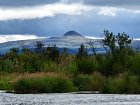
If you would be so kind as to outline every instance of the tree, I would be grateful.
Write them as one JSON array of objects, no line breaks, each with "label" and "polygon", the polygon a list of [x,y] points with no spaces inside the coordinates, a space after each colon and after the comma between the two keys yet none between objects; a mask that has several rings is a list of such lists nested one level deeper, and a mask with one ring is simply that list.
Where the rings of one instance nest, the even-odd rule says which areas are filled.
[{"label": "tree", "polygon": [[93,43],[90,38],[90,42],[88,44],[92,50],[94,56],[96,57],[97,53],[96,54],[95,42],[96,44],[95,40]]},{"label": "tree", "polygon": [[126,69],[128,64],[126,63],[128,63],[127,60],[129,55],[133,53],[132,49],[131,49],[130,45],[132,41],[132,39],[128,36],[130,35],[128,35],[123,32],[124,33],[119,33],[116,35],[113,34],[113,32],[110,32],[107,30],[104,31],[105,38],[102,40],[104,45],[108,47],[111,50],[109,51],[111,56],[108,56],[110,57],[105,59],[110,59],[111,62],[107,65],[110,65],[111,68],[110,69],[108,72],[108,73],[113,74],[121,72]]},{"label": "tree", "polygon": [[78,51],[77,58],[83,58],[88,56],[87,48],[85,48],[84,44],[81,44],[79,50]]},{"label": "tree", "polygon": [[36,46],[38,49],[42,49],[44,45],[42,42],[38,41],[36,42]]},{"label": "tree", "polygon": [[23,48],[22,51],[24,54],[29,54],[30,53],[30,49],[28,48]]},{"label": "tree", "polygon": [[38,41],[37,41],[35,46],[36,48],[35,47],[35,52],[40,53],[44,52],[43,51],[43,48],[44,44],[42,42]]},{"label": "tree", "polygon": [[16,47],[10,49],[11,53],[17,54],[19,52],[19,48],[14,48]]},{"label": "tree", "polygon": [[118,35],[114,35],[113,32],[109,32],[108,30],[104,30],[104,35],[105,37],[102,41],[105,46],[109,47],[110,51],[110,53],[114,56],[119,54],[123,52],[121,51],[126,51],[123,53],[127,53],[132,50],[130,50],[131,48],[130,47],[131,41],[132,43],[132,38],[128,37],[130,36],[124,33],[125,32],[121,33],[118,33]]},{"label": "tree", "polygon": [[113,35],[113,32],[109,32],[108,30],[104,30],[104,35],[105,37],[102,41],[104,45],[108,46],[110,50],[109,53],[112,53],[110,54],[115,55],[116,51],[116,44],[115,46],[116,40],[115,35]]},{"label": "tree", "polygon": [[[119,32],[117,36],[116,37],[116,38],[118,45],[119,52],[123,52],[121,51],[125,49],[128,51],[130,50],[128,50],[130,47],[130,45],[132,41],[132,38],[128,37],[130,36],[128,35],[123,32],[122,34],[120,33]],[[126,51],[126,53],[127,53],[127,52]]]},{"label": "tree", "polygon": [[45,52],[45,56],[47,56],[47,58],[53,61],[58,61],[59,55],[59,53],[60,55],[59,50],[56,46],[57,45],[51,46],[49,45],[46,50]]}]

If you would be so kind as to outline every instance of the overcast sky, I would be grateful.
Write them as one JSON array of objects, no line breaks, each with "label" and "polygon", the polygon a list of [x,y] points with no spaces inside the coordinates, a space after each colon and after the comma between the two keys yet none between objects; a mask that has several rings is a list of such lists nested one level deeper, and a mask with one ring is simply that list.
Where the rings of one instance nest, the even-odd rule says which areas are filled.
[{"label": "overcast sky", "polygon": [[8,40],[32,38],[43,37],[57,36],[61,36],[66,32],[70,30],[74,30],[82,34],[82,35],[94,37],[102,37],[103,31],[105,29],[107,29],[116,33],[120,32],[124,32],[130,35],[131,37],[136,38],[140,38],[140,0],[0,0],[0,42],[3,42]]}]

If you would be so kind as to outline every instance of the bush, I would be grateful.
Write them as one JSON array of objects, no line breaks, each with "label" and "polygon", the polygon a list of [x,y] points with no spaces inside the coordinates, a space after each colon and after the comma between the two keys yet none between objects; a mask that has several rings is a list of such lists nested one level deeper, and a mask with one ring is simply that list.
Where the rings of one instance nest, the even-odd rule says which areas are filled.
[{"label": "bush", "polygon": [[12,83],[11,83],[7,81],[0,81],[0,90],[5,90],[9,91],[7,90],[11,91],[13,88],[13,87]]},{"label": "bush", "polygon": [[83,59],[78,59],[77,62],[77,68],[80,73],[90,74],[95,71],[95,64],[94,60],[89,58],[90,59],[85,59],[87,58]]},{"label": "bush", "polygon": [[44,76],[46,77],[33,77],[23,78],[19,80],[16,83],[15,81],[14,88],[15,93],[63,93],[67,92],[76,91],[76,89],[73,85],[72,81],[63,77],[55,76],[57,77],[48,77]]},{"label": "bush", "polygon": [[99,73],[95,73],[92,75],[79,75],[76,77],[75,77],[73,81],[75,86],[77,87],[79,91],[100,91],[105,78],[101,75]]},{"label": "bush", "polygon": [[79,88],[77,89],[80,91],[90,91],[91,77],[92,76],[86,75],[79,75],[75,78],[74,79],[74,85]]},{"label": "bush", "polygon": [[114,70],[113,67],[114,60],[113,59],[111,56],[106,56],[102,57],[102,58],[98,64],[98,67],[97,67],[100,73],[106,76],[110,76],[118,74],[116,73],[118,72]]},{"label": "bush", "polygon": [[21,72],[23,68],[22,63],[21,65],[17,58],[12,59],[14,60],[8,59],[5,60],[0,63],[0,71],[3,72]]},{"label": "bush", "polygon": [[140,54],[136,55],[131,58],[132,65],[131,69],[130,69],[133,74],[140,76]]},{"label": "bush", "polygon": [[102,88],[102,93],[113,94],[125,94],[123,93],[128,94],[135,94],[140,92],[139,79],[137,76],[128,75],[127,73],[127,75],[123,75],[123,77],[112,78],[108,78],[104,83],[103,87]]}]

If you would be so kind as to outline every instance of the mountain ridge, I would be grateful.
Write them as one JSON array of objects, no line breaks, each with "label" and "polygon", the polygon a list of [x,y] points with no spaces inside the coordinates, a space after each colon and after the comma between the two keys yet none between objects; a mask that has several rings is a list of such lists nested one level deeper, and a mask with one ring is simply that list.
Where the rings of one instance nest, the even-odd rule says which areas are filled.
[{"label": "mountain ridge", "polygon": [[[96,47],[97,48],[103,48],[103,45],[97,41],[101,41],[103,39],[93,39],[87,38],[83,36],[75,31],[69,31],[67,32],[63,35],[60,37],[54,37],[46,38],[42,38],[27,40],[10,41],[8,42],[0,43],[0,53],[5,53],[9,51],[10,51],[11,48],[15,47],[21,49],[23,48],[23,46],[26,48],[32,49],[35,48],[35,45],[37,41],[39,41],[43,43],[44,45],[44,47],[48,47],[50,45],[55,45],[59,48],[65,48],[74,49],[78,49],[80,46],[80,44],[84,44],[85,46],[89,46],[88,43],[90,42],[94,42],[94,44]],[[131,45],[133,46],[131,47],[137,48],[137,46],[140,46],[140,40],[133,40]]]}]

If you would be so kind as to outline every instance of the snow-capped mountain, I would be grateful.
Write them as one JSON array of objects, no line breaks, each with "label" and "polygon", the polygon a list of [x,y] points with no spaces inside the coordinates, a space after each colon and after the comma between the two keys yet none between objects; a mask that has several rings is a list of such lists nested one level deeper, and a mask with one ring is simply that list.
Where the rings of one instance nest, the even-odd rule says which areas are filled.
[{"label": "snow-capped mountain", "polygon": [[43,38],[37,39],[27,40],[11,41],[3,43],[0,43],[0,53],[4,53],[9,51],[11,48],[15,47],[21,49],[24,47],[25,48],[34,48],[37,41],[39,41],[43,43],[44,45],[44,47],[48,47],[50,44],[51,46],[55,45],[59,48],[77,49],[79,48],[80,44],[85,44],[86,46],[89,41],[90,43],[90,39],[87,38],[81,35],[75,31],[70,31],[66,32],[63,36],[57,37]]},{"label": "snow-capped mountain", "polygon": [[[78,49],[80,46],[80,44],[83,44],[88,47],[90,45],[87,43],[91,42],[94,43],[95,46],[98,52],[100,52],[104,51],[104,49],[102,43],[101,44],[102,39],[90,39],[83,36],[77,32],[75,31],[69,31],[67,32],[63,35],[59,37],[42,38],[38,39],[26,40],[13,41],[2,43],[0,43],[0,53],[2,53],[2,54],[9,51],[11,48],[15,47],[21,49],[24,47],[25,48],[33,49],[34,48],[37,41],[39,41],[43,43],[44,45],[44,47],[48,47],[50,44],[51,46],[55,45],[59,48],[61,49],[64,48],[68,48],[69,50],[73,50],[78,51]],[[132,45],[133,47],[138,48],[136,47],[140,46],[140,40],[133,40]]]}]

